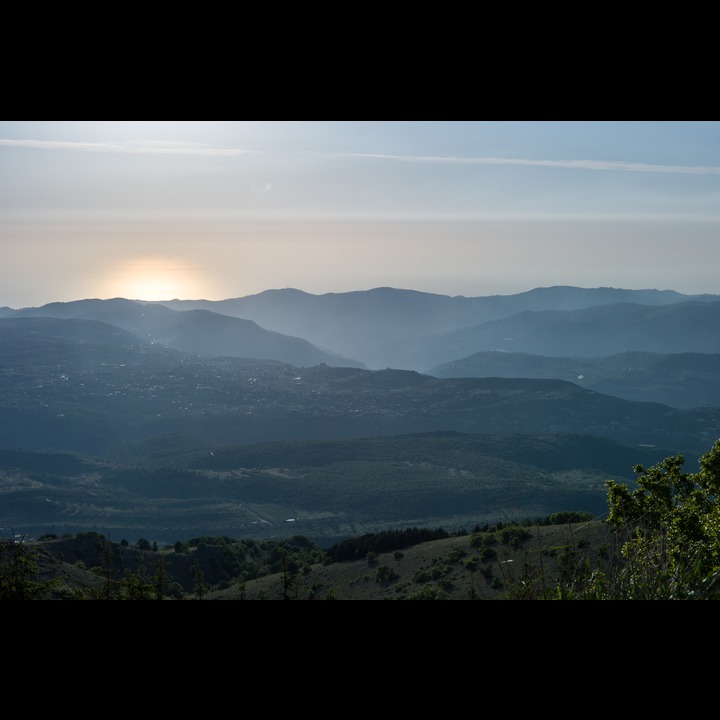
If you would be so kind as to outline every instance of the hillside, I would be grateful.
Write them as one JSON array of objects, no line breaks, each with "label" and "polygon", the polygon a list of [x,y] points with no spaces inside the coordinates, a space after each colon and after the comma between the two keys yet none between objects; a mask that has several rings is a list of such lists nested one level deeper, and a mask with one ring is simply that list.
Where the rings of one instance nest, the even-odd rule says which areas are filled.
[{"label": "hillside", "polygon": [[421,339],[405,349],[405,357],[423,361],[423,369],[462,358],[477,352],[495,350],[553,356],[580,357],[599,357],[631,351],[670,353],[720,353],[720,336],[707,330],[718,326],[720,319],[720,302],[690,301],[659,306],[624,303],[573,310],[530,310],[511,316]]},{"label": "hillside", "polygon": [[585,435],[481,435],[462,433],[434,433],[338,441],[298,441],[235,445],[205,444],[184,436],[171,436],[120,448],[104,460],[67,453],[0,450],[0,527],[11,528],[32,538],[51,533],[59,534],[93,531],[135,543],[142,538],[162,545],[204,536],[246,537],[256,540],[303,535],[325,546],[356,535],[410,527],[440,527],[450,530],[491,522],[517,522],[566,510],[603,514],[607,505],[606,479],[634,484],[634,464],[650,466],[672,453],[658,447],[639,447]]},{"label": "hillside", "polygon": [[720,407],[720,354],[627,352],[601,357],[556,357],[501,351],[485,351],[431,368],[426,373],[439,378],[464,377],[514,377],[556,379],[566,380],[590,390],[638,402],[657,402],[674,407],[687,409],[705,406]]},{"label": "hillside", "polygon": [[[587,563],[589,567],[607,566],[622,536],[611,532],[603,521],[577,516],[551,523],[547,517],[542,522],[469,528],[464,534],[448,535],[439,528],[425,532],[438,534],[437,539],[418,541],[412,534],[358,537],[358,559],[333,560],[328,552],[299,535],[283,541],[232,540],[221,537],[197,538],[187,543],[153,549],[112,542],[96,533],[50,537],[23,545],[23,552],[38,553],[39,574],[33,577],[46,588],[41,598],[60,600],[99,599],[154,599],[175,600],[233,601],[244,600],[462,600],[541,599],[570,568]],[[395,542],[392,550],[365,551],[363,543],[378,546]]]},{"label": "hillside", "polygon": [[434,540],[384,553],[370,553],[368,557],[350,561],[314,565],[297,577],[297,583],[287,588],[287,578],[281,572],[207,593],[206,600],[278,600],[287,598],[301,600],[474,600],[543,599],[543,592],[551,589],[570,563],[587,561],[592,568],[607,561],[608,550],[615,549],[618,539],[603,522],[596,520],[560,525],[531,525],[521,528],[505,528],[506,532],[469,533],[465,536]]},{"label": "hillside", "polygon": [[303,368],[275,361],[232,357],[206,358],[145,342],[98,322],[41,318],[0,319],[0,331],[7,330],[0,352],[0,448],[49,449],[99,455],[118,445],[170,433],[192,434],[224,445],[284,440],[334,440],[442,431],[481,433],[539,434],[564,432],[590,434],[629,443],[657,445],[687,453],[702,452],[710,438],[720,436],[720,408],[677,409],[658,404],[634,402],[592,391],[564,380],[524,378],[439,378],[404,370],[368,370],[322,364]]},{"label": "hillside", "polygon": [[[690,351],[695,349],[674,341],[673,333],[663,320],[662,310],[679,303],[718,303],[720,297],[712,295],[685,295],[670,290],[602,288],[554,287],[535,288],[519,294],[472,297],[442,295],[385,287],[362,291],[314,295],[293,288],[270,290],[254,295],[217,301],[170,301],[162,304],[177,310],[200,308],[231,316],[249,319],[268,329],[305,338],[314,344],[356,359],[370,369],[396,368],[424,372],[427,368],[480,351],[500,348],[541,354],[568,355],[606,354],[631,350],[653,350],[663,352]],[[510,335],[502,332],[502,321],[517,315],[522,322],[530,310],[530,332],[536,333],[533,343],[542,342],[543,330],[536,322],[545,323],[543,311],[567,314],[593,308],[622,322],[622,307],[627,304],[640,305],[649,316],[654,307],[660,312],[652,330],[654,347],[636,346],[632,335],[613,331],[612,326],[601,328],[590,314],[587,324],[598,345],[605,339],[614,349],[598,353],[581,351],[570,333],[566,341],[575,349],[546,353],[536,347],[508,347],[496,344]],[[474,329],[488,323],[486,337],[469,342]],[[620,347],[612,344],[621,335],[631,343]],[[705,344],[698,352],[718,352]],[[577,322],[577,327],[584,336],[584,322]],[[690,332],[693,323],[690,319],[683,326]],[[493,336],[494,327],[498,327],[499,338]],[[701,342],[702,333],[695,341]]]},{"label": "hillside", "polygon": [[[361,363],[333,352],[325,352],[304,339],[264,329],[251,320],[236,318],[204,310],[176,311],[164,306],[117,298],[110,300],[82,300],[65,303],[52,303],[41,307],[16,310],[3,309],[0,313],[0,339],[7,333],[19,334],[18,328],[27,327],[30,320],[40,320],[50,327],[50,319],[74,321],[76,335],[84,325],[84,333],[92,338],[93,332],[103,332],[89,323],[101,323],[122,329],[133,335],[136,343],[155,344],[202,357],[216,357],[229,356],[258,359],[275,360],[299,366],[313,365],[321,363],[351,367],[364,367]],[[54,332],[59,335],[63,333],[62,324],[56,323]]]},{"label": "hillside", "polygon": [[[374,369],[323,362],[302,366],[271,359],[212,354],[227,329],[232,345],[244,328],[258,333],[255,321],[225,316],[202,308],[179,310],[117,299],[80,301],[4,313],[0,324],[0,526],[32,536],[96,531],[133,542],[144,539],[162,544],[208,536],[245,537],[260,540],[299,534],[326,544],[357,535],[416,526],[455,529],[490,522],[515,522],[563,511],[603,512],[607,479],[632,482],[634,464],[649,465],[680,453],[692,461],[720,435],[720,406],[681,407],[628,399],[589,387],[651,389],[714,386],[714,354],[694,352],[654,353],[635,351],[583,360],[588,376],[573,366],[574,378],[538,377],[437,377],[408,369]],[[690,332],[710,343],[717,302],[708,296],[689,301],[677,294],[626,291],[621,297],[649,303],[618,302],[618,292],[559,288],[531,294],[557,309],[518,312],[474,327],[445,332],[445,350],[458,350],[454,339],[496,322],[525,323],[530,335],[539,329],[533,320],[542,317],[547,337],[567,337],[570,318],[583,338],[605,324],[610,331],[621,315],[643,326],[647,337],[668,334],[678,341]],[[427,332],[429,322],[465,321],[482,307],[517,311],[519,299],[496,298],[480,303],[384,289],[342,298],[346,324],[355,331],[386,307],[388,316],[416,318],[398,333]],[[579,357],[503,353],[492,356],[509,368],[521,360],[528,374],[566,372]],[[260,340],[289,341],[275,330],[259,333]],[[628,362],[639,371],[621,379]],[[180,350],[185,342],[206,354]],[[284,308],[285,293],[270,295]],[[290,292],[301,308],[307,299]],[[324,308],[326,297],[311,299]]]}]

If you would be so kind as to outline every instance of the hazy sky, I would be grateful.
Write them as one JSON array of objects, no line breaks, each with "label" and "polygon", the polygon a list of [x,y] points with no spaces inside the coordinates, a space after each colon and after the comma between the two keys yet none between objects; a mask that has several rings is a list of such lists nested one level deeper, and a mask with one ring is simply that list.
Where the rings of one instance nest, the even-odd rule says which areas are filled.
[{"label": "hazy sky", "polygon": [[289,286],[315,294],[361,290],[384,286],[451,295],[479,296],[516,293],[551,285],[672,289],[685,293],[720,293],[720,121],[0,121],[0,306],[23,307],[95,297],[225,299]]}]

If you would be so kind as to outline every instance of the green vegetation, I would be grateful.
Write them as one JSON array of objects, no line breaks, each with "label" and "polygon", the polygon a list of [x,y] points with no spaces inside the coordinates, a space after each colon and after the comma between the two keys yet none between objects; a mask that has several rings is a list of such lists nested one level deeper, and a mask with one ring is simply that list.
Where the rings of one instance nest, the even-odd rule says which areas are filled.
[{"label": "green vegetation", "polygon": [[35,579],[39,571],[38,552],[28,547],[22,539],[17,541],[13,540],[0,542],[0,600],[27,600],[40,599],[49,587],[49,584],[40,582]]},{"label": "green vegetation", "polygon": [[631,492],[627,487],[608,480],[610,513],[608,520],[615,528],[633,527],[634,531],[621,550],[625,565],[619,577],[599,577],[594,584],[614,596],[630,599],[717,599],[720,595],[720,456],[720,439],[700,459],[698,473],[683,472],[684,459],[682,455],[667,458],[659,464],[646,470],[641,464],[635,467],[638,478],[638,488]]},{"label": "green vegetation", "polygon": [[349,539],[336,544],[328,550],[328,555],[333,562],[339,562],[358,559],[364,557],[375,559],[378,553],[384,553],[409,547],[420,543],[450,537],[449,533],[440,528],[434,530],[428,529],[409,528],[401,531],[382,531],[378,533],[366,534],[358,538]]},{"label": "green vegetation", "polygon": [[508,596],[514,598],[580,600],[707,600],[720,598],[720,444],[720,439],[700,458],[698,473],[684,472],[685,458],[681,455],[672,456],[647,469],[636,464],[637,488],[632,490],[626,485],[607,480],[609,509],[608,524],[614,531],[617,550],[591,563],[587,549],[579,545],[565,548],[556,584],[548,589],[540,584],[540,578],[526,574],[510,583]]},{"label": "green vegetation", "polygon": [[683,455],[670,456],[650,468],[635,465],[636,487],[607,480],[609,514],[605,523],[585,513],[561,512],[533,521],[476,526],[471,532],[409,529],[379,532],[340,542],[325,551],[302,534],[279,540],[234,539],[226,536],[195,538],[159,549],[142,538],[132,547],[127,542],[115,543],[95,532],[59,537],[51,533],[32,543],[18,537],[0,541],[0,600],[64,599],[119,600],[220,599],[345,599],[338,587],[330,586],[333,568],[353,568],[355,588],[364,588],[370,597],[404,600],[431,600],[468,599],[561,600],[667,600],[720,599],[720,439],[699,460],[699,472],[685,472]]},{"label": "green vegetation", "polygon": [[606,478],[634,483],[633,464],[652,465],[673,452],[669,449],[633,446],[589,435],[545,434],[538,436],[433,432],[398,436],[328,441],[278,441],[269,443],[197,446],[186,436],[167,435],[139,444],[127,463],[52,452],[0,451],[0,526],[21,528],[27,536],[95,531],[134,543],[141,539],[161,545],[198,537],[229,535],[257,540],[301,534],[325,544],[387,530],[444,527],[449,533],[481,523],[545,517],[554,512],[583,511],[597,517],[607,511]]}]

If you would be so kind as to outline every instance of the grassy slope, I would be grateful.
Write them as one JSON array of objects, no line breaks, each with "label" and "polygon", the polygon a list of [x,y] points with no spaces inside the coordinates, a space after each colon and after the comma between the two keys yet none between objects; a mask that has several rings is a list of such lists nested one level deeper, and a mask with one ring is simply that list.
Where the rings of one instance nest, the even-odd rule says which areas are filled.
[{"label": "grassy slope", "polygon": [[[590,523],[528,527],[533,536],[517,549],[501,544],[496,545],[497,557],[486,562],[479,560],[480,549],[471,545],[471,535],[431,541],[402,550],[398,556],[393,552],[378,554],[375,562],[369,563],[367,559],[313,566],[310,572],[300,577],[297,592],[288,593],[298,600],[405,600],[409,599],[488,600],[507,599],[508,590],[520,579],[536,578],[538,593],[542,587],[542,579],[551,588],[559,570],[558,561],[569,546],[594,566],[598,560],[598,548],[615,548],[607,524],[597,520]],[[206,595],[205,600],[278,600],[283,598],[283,578],[281,574],[274,574]],[[385,566],[398,576],[390,580],[378,580],[378,570]],[[417,580],[425,572],[431,579]],[[485,578],[483,568],[490,571]]]},{"label": "grassy slope", "polygon": [[[491,546],[496,553],[495,557],[482,558],[483,548],[473,543],[473,534],[424,542],[401,550],[377,554],[376,558],[308,565],[306,573],[296,576],[297,585],[288,591],[289,600],[406,600],[421,599],[444,600],[490,600],[517,599],[517,589],[525,582],[527,600],[551,596],[564,559],[571,553],[595,567],[607,556],[603,549],[613,555],[619,546],[602,520],[560,525],[526,526],[530,537],[515,547],[499,541]],[[101,588],[104,574],[97,571],[102,564],[103,542],[86,537],[80,540],[60,540],[37,544],[47,550],[42,556],[40,578],[45,582],[54,577],[59,584],[55,599],[82,598],[90,588]],[[200,561],[207,571],[202,601],[283,600],[284,585],[282,572],[243,582],[231,581],[228,588],[212,590],[209,581],[213,550]],[[120,581],[126,568],[136,567],[138,557],[143,556],[149,582],[161,554],[124,547],[114,545],[112,578]],[[167,582],[179,581],[186,587],[184,600],[197,600],[190,569],[194,554],[175,556],[164,551],[165,569],[171,571]],[[86,558],[83,563],[76,562],[79,556]]]}]

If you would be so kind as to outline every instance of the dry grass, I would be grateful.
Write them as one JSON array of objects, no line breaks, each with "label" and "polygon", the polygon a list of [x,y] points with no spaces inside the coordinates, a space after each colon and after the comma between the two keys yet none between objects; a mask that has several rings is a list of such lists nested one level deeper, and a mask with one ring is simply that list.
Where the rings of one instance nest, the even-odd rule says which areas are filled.
[{"label": "dry grass", "polygon": [[312,566],[308,571],[293,578],[278,573],[206,594],[206,600],[268,600],[287,599],[310,600],[378,600],[437,599],[462,600],[537,599],[553,589],[566,561],[574,562],[586,560],[592,568],[601,562],[606,550],[612,551],[610,532],[605,523],[597,520],[585,523],[528,527],[531,537],[517,547],[499,542],[493,545],[495,557],[483,556],[483,548],[473,544],[472,535],[443,539],[424,543],[399,551],[385,553],[366,559]]}]

